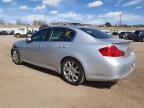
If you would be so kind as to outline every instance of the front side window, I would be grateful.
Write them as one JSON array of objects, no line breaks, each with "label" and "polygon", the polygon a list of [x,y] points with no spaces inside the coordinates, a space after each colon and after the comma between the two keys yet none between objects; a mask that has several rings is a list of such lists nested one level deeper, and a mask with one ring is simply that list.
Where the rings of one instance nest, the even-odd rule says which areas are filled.
[{"label": "front side window", "polygon": [[51,37],[51,41],[61,41],[68,42],[72,41],[75,35],[75,32],[73,30],[65,28],[53,28],[52,36]]},{"label": "front side window", "polygon": [[18,30],[22,31],[26,31],[25,30],[24,28],[22,28]]},{"label": "front side window", "polygon": [[87,33],[95,38],[102,39],[112,38],[113,37],[101,31],[91,28],[80,28],[81,30]]},{"label": "front side window", "polygon": [[39,31],[35,34],[34,35],[33,37],[32,35],[32,40],[35,41],[48,41],[50,36],[51,28],[47,28]]}]

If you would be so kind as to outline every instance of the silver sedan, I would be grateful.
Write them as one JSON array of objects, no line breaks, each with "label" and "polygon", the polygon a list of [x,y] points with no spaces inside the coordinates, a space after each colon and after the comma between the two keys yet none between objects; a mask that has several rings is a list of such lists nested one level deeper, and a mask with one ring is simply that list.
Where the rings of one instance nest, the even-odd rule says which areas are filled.
[{"label": "silver sedan", "polygon": [[18,65],[24,62],[39,66],[45,68],[50,69],[57,72],[61,74],[62,78],[67,82],[74,85],[78,85],[82,83],[82,82],[86,80],[91,81],[113,81],[118,80],[125,77],[131,73],[132,73],[135,67],[135,56],[130,45],[131,41],[123,40],[118,39],[111,36],[93,28],[87,27],[75,27],[77,26],[69,27],[64,27],[58,26],[60,27],[49,27],[41,30],[31,36],[29,36],[24,40],[18,41],[14,43],[11,51],[12,59]]}]

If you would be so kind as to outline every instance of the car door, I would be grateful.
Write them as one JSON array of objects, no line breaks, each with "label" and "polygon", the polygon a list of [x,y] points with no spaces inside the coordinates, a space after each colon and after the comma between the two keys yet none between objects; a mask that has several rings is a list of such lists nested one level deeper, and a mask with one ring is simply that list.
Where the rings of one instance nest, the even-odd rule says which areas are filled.
[{"label": "car door", "polygon": [[51,28],[45,28],[47,29],[43,29],[37,32],[37,33],[32,36],[32,41],[28,43],[27,41],[23,49],[24,60],[33,64],[43,65],[46,63],[44,63],[47,58],[47,57],[46,53],[48,53],[45,49],[47,45],[49,38],[50,38]]},{"label": "car door", "polygon": [[141,31],[142,38],[144,38],[144,31]]},{"label": "car door", "polygon": [[23,35],[26,34],[26,28],[22,28],[21,31],[22,36]]},{"label": "car door", "polygon": [[52,30],[52,32],[49,44],[48,47],[49,45],[49,51],[48,56],[49,60],[49,64],[52,68],[56,70],[57,68],[60,64],[59,64],[61,59],[70,48],[72,44],[72,42],[76,34],[77,33],[73,30],[67,28],[61,27],[54,27]]}]

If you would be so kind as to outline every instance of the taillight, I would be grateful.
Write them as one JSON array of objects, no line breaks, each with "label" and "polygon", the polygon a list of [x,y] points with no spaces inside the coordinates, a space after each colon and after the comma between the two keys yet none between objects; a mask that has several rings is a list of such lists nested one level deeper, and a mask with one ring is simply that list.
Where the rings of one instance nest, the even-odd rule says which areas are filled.
[{"label": "taillight", "polygon": [[110,45],[112,46],[103,47],[105,48],[100,48],[99,51],[103,56],[113,57],[117,57],[124,56],[124,52],[119,49],[114,45]]}]

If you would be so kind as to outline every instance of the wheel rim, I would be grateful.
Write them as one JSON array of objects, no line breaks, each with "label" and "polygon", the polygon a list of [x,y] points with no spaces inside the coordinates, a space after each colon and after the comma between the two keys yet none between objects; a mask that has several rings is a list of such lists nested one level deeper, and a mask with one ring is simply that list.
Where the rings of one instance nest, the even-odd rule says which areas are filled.
[{"label": "wheel rim", "polygon": [[19,56],[17,51],[15,49],[13,52],[13,58],[14,62],[18,63],[19,61]]},{"label": "wheel rim", "polygon": [[17,36],[20,37],[19,33]]},{"label": "wheel rim", "polygon": [[16,37],[19,38],[20,36],[20,34],[17,34]]},{"label": "wheel rim", "polygon": [[70,82],[74,82],[78,81],[78,80],[80,76],[80,68],[77,63],[76,63],[73,61],[68,61],[64,64],[63,69],[64,76],[66,79],[67,80]]}]

